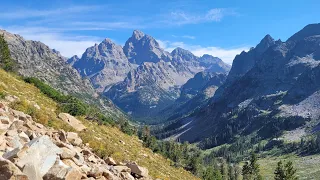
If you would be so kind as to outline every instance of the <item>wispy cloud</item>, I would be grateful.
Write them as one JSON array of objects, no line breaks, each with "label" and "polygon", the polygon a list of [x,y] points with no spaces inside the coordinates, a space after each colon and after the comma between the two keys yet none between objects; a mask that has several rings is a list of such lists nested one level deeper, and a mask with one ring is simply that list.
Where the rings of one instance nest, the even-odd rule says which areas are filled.
[{"label": "wispy cloud", "polygon": [[10,19],[24,19],[40,17],[45,17],[59,15],[79,13],[90,12],[95,11],[102,8],[101,6],[73,6],[71,7],[62,8],[52,9],[41,10],[35,9],[17,9],[16,11],[4,12],[3,10],[0,14],[0,18],[3,19],[3,18]]},{"label": "wispy cloud", "polygon": [[167,17],[168,18],[166,21],[167,23],[179,25],[191,24],[195,24],[211,22],[218,22],[222,20],[225,16],[236,15],[236,12],[232,9],[218,8],[215,8],[211,9],[205,13],[191,13],[183,11],[174,11],[170,13]]},{"label": "wispy cloud", "polygon": [[197,38],[195,36],[185,35],[180,36],[174,35],[171,36],[175,38],[179,38],[192,39],[192,40],[195,39]]},{"label": "wispy cloud", "polygon": [[11,28],[7,29],[9,32],[18,34],[22,35],[25,39],[29,40],[33,40],[40,41],[47,45],[49,45],[50,48],[58,50],[63,56],[70,57],[74,55],[77,55],[81,57],[83,52],[89,47],[95,45],[93,44],[98,43],[102,40],[100,37],[90,36],[78,36],[80,35],[69,36],[65,34],[60,32],[56,32],[49,30],[45,28]]},{"label": "wispy cloud", "polygon": [[163,40],[157,40],[159,43],[161,47],[170,52],[174,49],[178,47],[180,47],[190,51],[194,54],[198,56],[203,56],[201,55],[207,54],[221,58],[223,61],[231,65],[236,55],[241,53],[243,51],[248,51],[250,48],[250,46],[244,45],[238,46],[240,47],[228,48],[224,48],[212,46],[204,47],[200,45],[197,45],[187,44],[183,42],[174,42]]},{"label": "wispy cloud", "polygon": [[[205,13],[198,13],[201,11],[189,12],[181,10],[172,10],[158,12],[150,15],[150,17],[128,14],[112,6],[112,4],[108,4],[102,6],[98,5],[86,6],[64,6],[60,8],[42,9],[11,8],[7,12],[4,8],[0,13],[0,20],[8,23],[3,28],[11,32],[19,34],[27,39],[40,41],[58,50],[65,56],[69,57],[75,54],[81,55],[87,47],[99,42],[104,38],[92,36],[88,37],[82,35],[84,31],[105,31],[110,30],[133,29],[156,28],[163,28],[169,26],[178,26],[188,24],[195,24],[213,22],[220,22],[224,17],[234,14],[233,10],[217,8],[207,10]],[[196,37],[191,35],[186,34],[184,35],[175,35],[177,40],[184,39],[196,39]],[[179,46],[183,47],[188,45],[179,44],[172,42],[169,49],[174,46]],[[200,52],[200,48],[196,48],[190,45],[190,49]],[[183,9],[183,7],[178,6],[171,9]],[[20,22],[16,24],[10,22]]]}]

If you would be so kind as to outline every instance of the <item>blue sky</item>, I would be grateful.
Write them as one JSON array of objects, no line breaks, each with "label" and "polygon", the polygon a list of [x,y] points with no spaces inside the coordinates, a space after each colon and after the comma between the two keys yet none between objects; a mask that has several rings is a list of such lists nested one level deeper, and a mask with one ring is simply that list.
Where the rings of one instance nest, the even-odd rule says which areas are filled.
[{"label": "blue sky", "polygon": [[62,55],[69,57],[75,54],[81,55],[86,48],[100,42],[106,37],[110,38],[120,45],[124,45],[125,41],[130,37],[134,29],[138,29],[152,36],[158,40],[162,47],[169,51],[178,46],[189,50],[199,56],[206,53],[219,57],[231,64],[235,55],[254,46],[268,33],[276,39],[285,40],[306,25],[312,23],[319,23],[320,18],[320,2],[316,0],[240,0],[201,0],[174,0],[170,1],[150,0],[129,1],[111,0],[64,0],[58,1],[28,0],[24,1],[12,0],[1,2],[0,23],[0,28],[22,35],[27,39],[38,40],[60,51]]}]

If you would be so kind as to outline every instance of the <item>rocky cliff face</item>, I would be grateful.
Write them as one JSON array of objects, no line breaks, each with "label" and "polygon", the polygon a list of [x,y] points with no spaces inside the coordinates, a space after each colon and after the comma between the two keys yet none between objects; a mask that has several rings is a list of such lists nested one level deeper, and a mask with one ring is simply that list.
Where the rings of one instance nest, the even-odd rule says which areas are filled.
[{"label": "rocky cliff face", "polygon": [[[318,75],[320,58],[319,54],[320,48],[320,28],[316,25],[309,25],[286,42],[274,41],[267,35],[258,46],[247,53],[244,52],[235,58],[235,62],[228,76],[227,85],[222,86],[218,91],[220,91],[218,97],[214,97],[208,106],[201,109],[198,114],[189,117],[183,120],[190,123],[179,131],[184,133],[180,135],[180,139],[191,141],[198,141],[203,138],[212,136],[216,138],[219,144],[226,142],[234,136],[242,133],[249,134],[256,131],[261,138],[267,138],[278,134],[283,130],[291,130],[298,127],[314,126],[318,123],[319,115],[319,103],[312,99],[319,98],[319,86],[315,79]],[[307,88],[306,83],[311,83]],[[310,120],[314,123],[309,124]]]},{"label": "rocky cliff face", "polygon": [[76,70],[66,64],[65,58],[60,55],[57,51],[51,49],[43,43],[35,41],[28,41],[24,39],[20,36],[1,30],[0,33],[5,35],[4,37],[8,44],[11,53],[11,57],[18,63],[18,71],[21,75],[31,77],[36,77],[43,80],[47,82],[55,88],[59,89],[66,93],[66,92],[86,96],[95,94],[95,92],[91,85],[89,81],[83,80]]},{"label": "rocky cliff face", "polygon": [[114,44],[110,39],[106,39],[99,44],[97,44],[87,49],[79,60],[74,63],[72,67],[76,68],[83,77],[88,77],[95,88],[98,92],[102,92],[106,89],[110,88],[114,84],[124,80],[127,74],[132,68],[132,67],[124,53],[121,46]]},{"label": "rocky cliff face", "polygon": [[255,48],[251,48],[248,52],[243,52],[239,55],[236,56],[234,60],[230,71],[228,75],[228,81],[233,81],[241,77],[245,74],[254,66],[256,62],[260,60],[263,53],[271,46],[275,44],[274,40],[270,35],[266,35]]},{"label": "rocky cliff face", "polygon": [[170,54],[162,49],[159,44],[153,37],[149,36],[138,30],[135,30],[132,35],[126,42],[124,48],[123,46],[123,50],[125,54],[128,58],[131,63],[140,65],[144,62],[151,62],[156,63],[160,61],[161,60],[166,61],[170,61],[171,57]]}]

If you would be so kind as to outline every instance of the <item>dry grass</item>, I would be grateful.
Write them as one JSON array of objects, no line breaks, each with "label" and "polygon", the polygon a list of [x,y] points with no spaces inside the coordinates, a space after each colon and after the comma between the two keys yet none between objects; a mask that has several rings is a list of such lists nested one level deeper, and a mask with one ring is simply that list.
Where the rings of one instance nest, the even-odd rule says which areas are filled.
[{"label": "dry grass", "polygon": [[[94,122],[90,122],[80,117],[79,118],[88,128],[86,132],[81,132],[80,135],[85,143],[89,143],[90,145],[101,157],[106,156],[110,156],[120,162],[131,161],[135,161],[140,165],[148,168],[150,175],[154,178],[167,179],[186,180],[199,179],[181,168],[176,168],[171,166],[172,162],[144,147],[137,137],[124,134],[115,127],[107,126],[100,126]],[[24,82],[14,75],[6,73],[6,72],[0,69],[0,92],[5,94],[12,95],[19,97],[20,101],[10,104],[14,108],[23,111],[29,114],[37,121],[47,126],[50,126],[56,129],[63,129],[67,131],[73,131],[73,128],[69,126],[62,121],[58,119],[56,113],[57,105],[54,101],[43,94],[34,86]],[[41,109],[39,110],[34,108],[34,104],[40,105]]]}]

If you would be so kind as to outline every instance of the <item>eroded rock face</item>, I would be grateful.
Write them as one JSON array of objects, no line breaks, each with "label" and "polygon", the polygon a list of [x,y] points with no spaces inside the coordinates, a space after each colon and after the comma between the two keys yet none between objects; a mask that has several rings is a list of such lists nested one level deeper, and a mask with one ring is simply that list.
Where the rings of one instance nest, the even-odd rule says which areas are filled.
[{"label": "eroded rock face", "polygon": [[151,62],[156,63],[162,60],[166,61],[170,61],[171,57],[170,53],[166,52],[161,48],[159,44],[153,37],[149,36],[138,30],[135,30],[132,35],[126,42],[124,48],[123,46],[123,50],[128,59],[131,63],[140,65],[144,62]]},{"label": "eroded rock face", "polygon": [[[106,39],[100,43],[88,48],[84,53],[81,58],[73,63],[73,67],[78,70],[82,77],[88,77],[95,88],[100,92],[104,91],[104,90],[109,88],[114,84],[124,80],[127,74],[133,67],[129,62],[121,46],[114,43],[109,39]],[[71,60],[70,59],[71,63],[75,60]]]},{"label": "eroded rock face", "polygon": [[22,37],[18,35],[12,34],[4,30],[0,30],[0,34],[4,34],[4,37],[8,44],[11,53],[11,57],[19,64],[18,70],[21,75],[29,77],[36,77],[43,80],[47,82],[52,86],[65,92],[76,94],[94,94],[94,90],[91,85],[89,81],[82,80],[81,76],[77,73],[78,72],[66,63],[64,58],[56,51],[51,49],[43,43],[36,41],[32,41],[26,40]]},{"label": "eroded rock face", "polygon": [[[1,118],[5,120],[0,122],[0,172],[0,179],[31,180],[47,180],[51,179],[60,180],[100,179],[111,179],[116,180],[133,179],[139,179],[131,176],[131,169],[126,166],[117,166],[117,164],[110,156],[106,161],[97,156],[87,145],[82,144],[81,138],[74,132],[65,132],[62,130],[57,130],[49,129],[42,125],[34,122],[30,116],[23,113],[9,108],[4,104],[0,102],[0,108]],[[144,168],[138,167],[134,172],[142,174],[138,171]]]}]

